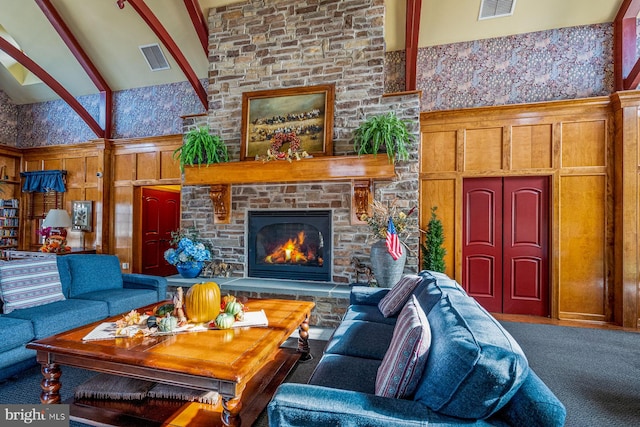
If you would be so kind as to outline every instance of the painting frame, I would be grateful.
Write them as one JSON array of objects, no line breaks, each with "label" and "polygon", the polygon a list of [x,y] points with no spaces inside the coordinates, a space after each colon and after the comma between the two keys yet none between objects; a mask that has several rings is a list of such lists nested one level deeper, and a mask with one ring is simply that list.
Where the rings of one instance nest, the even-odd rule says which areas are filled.
[{"label": "painting frame", "polygon": [[92,229],[92,201],[72,201],[72,229],[76,231],[81,231],[90,232]]},{"label": "painting frame", "polygon": [[328,156],[333,154],[333,132],[335,84],[324,84],[320,85],[244,92],[242,96],[242,106],[241,143],[240,160],[254,160],[267,154],[267,149],[271,146],[270,140],[273,134],[283,126],[300,130],[301,149],[313,156]]}]

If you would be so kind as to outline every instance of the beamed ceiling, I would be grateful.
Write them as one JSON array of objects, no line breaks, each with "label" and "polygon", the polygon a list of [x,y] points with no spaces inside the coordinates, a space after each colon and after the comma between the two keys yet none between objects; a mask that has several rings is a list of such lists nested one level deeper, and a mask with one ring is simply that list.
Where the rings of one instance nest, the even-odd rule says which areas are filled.
[{"label": "beamed ceiling", "polygon": [[[0,34],[11,36],[19,48],[4,38],[0,39],[0,50],[8,53],[32,71],[48,84],[32,82],[34,78],[14,72],[24,84],[20,82],[4,67],[0,65],[0,88],[14,104],[27,104],[63,98],[74,107],[72,98],[101,92],[107,106],[114,91],[186,81],[190,82],[202,102],[206,104],[206,94],[197,80],[206,78],[208,73],[206,21],[210,8],[243,2],[238,0],[0,0]],[[619,9],[626,3],[640,3],[640,0],[517,0],[513,16],[478,21],[481,0],[386,0],[385,38],[388,51],[405,49],[405,40],[410,51],[423,47],[573,26],[613,22]],[[154,43],[160,45],[170,65],[170,69],[152,72],[138,47]],[[105,127],[105,116],[97,119],[83,117],[98,136]],[[405,28],[414,37],[406,38]]]}]

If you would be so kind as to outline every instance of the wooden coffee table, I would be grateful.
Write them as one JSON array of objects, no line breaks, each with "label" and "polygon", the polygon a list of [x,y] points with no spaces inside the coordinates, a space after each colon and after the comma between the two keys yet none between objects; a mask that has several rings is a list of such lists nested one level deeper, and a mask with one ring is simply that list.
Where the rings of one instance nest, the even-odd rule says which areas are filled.
[{"label": "wooden coffee table", "polygon": [[[124,402],[87,405],[74,403],[71,407],[71,418],[101,424],[124,425],[128,419],[134,425],[142,420],[161,425],[199,424],[237,426],[242,418],[244,425],[251,425],[266,405],[277,387],[300,358],[310,358],[308,340],[309,316],[314,306],[313,302],[270,299],[253,299],[244,304],[250,310],[264,310],[270,324],[266,327],[251,327],[184,333],[153,337],[120,338],[96,341],[82,341],[83,337],[102,321],[30,343],[26,346],[37,351],[37,360],[42,365],[41,400],[43,404],[60,403],[61,365],[71,366],[101,372],[208,391],[217,391],[221,397],[221,405],[209,405],[194,403],[184,403],[176,406],[176,401],[166,405],[156,401],[150,402],[147,413],[140,415],[140,406]],[[280,347],[298,327],[300,331],[297,350]],[[122,316],[117,316],[103,321],[115,321]],[[141,313],[153,307],[139,308]],[[133,415],[127,413],[127,405],[133,411]],[[101,406],[104,411],[96,411]]]}]

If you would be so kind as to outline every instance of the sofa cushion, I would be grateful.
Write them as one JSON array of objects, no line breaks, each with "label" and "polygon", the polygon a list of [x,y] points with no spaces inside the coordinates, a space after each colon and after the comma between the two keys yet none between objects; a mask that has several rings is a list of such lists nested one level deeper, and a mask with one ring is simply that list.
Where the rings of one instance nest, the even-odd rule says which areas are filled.
[{"label": "sofa cushion", "polygon": [[357,320],[395,325],[397,317],[384,317],[376,305],[350,305],[348,308],[342,320]]},{"label": "sofa cushion", "polygon": [[66,299],[68,300],[54,302],[46,305],[13,311],[6,316],[19,319],[29,320],[33,323],[34,338],[39,339],[94,322],[108,317],[108,307],[106,302],[74,299]]},{"label": "sofa cushion", "polygon": [[29,258],[20,260],[0,263],[0,295],[4,304],[3,309],[6,314],[10,313],[14,310],[38,306],[64,300],[57,265],[56,258]]},{"label": "sofa cushion", "polygon": [[386,324],[354,320],[352,321],[343,321],[334,332],[332,337],[325,349],[325,353],[332,353],[372,359],[382,360],[388,347],[393,335],[394,326]]},{"label": "sofa cushion", "polygon": [[528,364],[526,358],[519,345],[503,327],[473,299],[457,293],[443,295],[427,315],[432,333],[432,342],[423,377],[414,398],[433,410],[447,415],[469,419],[483,419],[490,416],[506,404],[526,379],[528,372]]},{"label": "sofa cushion", "polygon": [[72,298],[84,294],[91,292],[112,289],[119,289],[123,288],[123,282],[122,275],[118,258],[114,255],[80,254],[66,256],[71,278],[71,284],[69,296]]},{"label": "sofa cushion", "polygon": [[422,280],[422,277],[415,275],[405,275],[396,283],[382,300],[378,304],[379,309],[385,317],[395,316],[401,311],[411,296],[415,289]]},{"label": "sofa cushion", "polygon": [[109,316],[117,315],[122,313],[126,313],[132,310],[157,302],[157,293],[155,290],[137,289],[110,289],[91,292],[76,296],[75,299],[82,299],[106,302],[108,306]]},{"label": "sofa cushion", "polygon": [[339,389],[356,391],[371,394],[375,394],[375,383],[376,375],[382,360],[369,359],[335,354],[325,354],[319,362],[310,379],[309,384]]},{"label": "sofa cushion", "polygon": [[2,331],[2,338],[0,341],[0,353],[25,344],[34,338],[34,333],[31,321],[21,319],[17,319],[5,316],[0,316],[0,331]]},{"label": "sofa cushion", "polygon": [[431,333],[428,321],[415,296],[411,295],[410,299],[399,314],[390,345],[377,372],[376,385],[376,395],[395,398],[410,398],[415,391],[423,373],[429,351],[431,340]]}]

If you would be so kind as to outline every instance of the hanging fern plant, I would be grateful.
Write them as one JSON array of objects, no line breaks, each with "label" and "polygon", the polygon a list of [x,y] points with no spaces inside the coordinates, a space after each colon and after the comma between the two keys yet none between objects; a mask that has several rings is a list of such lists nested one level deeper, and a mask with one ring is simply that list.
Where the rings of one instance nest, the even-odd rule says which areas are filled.
[{"label": "hanging fern plant", "polygon": [[209,128],[204,126],[190,130],[186,135],[184,144],[178,148],[173,153],[173,157],[180,161],[180,165],[181,171],[184,171],[184,165],[194,166],[195,165],[228,162],[229,158],[227,147],[223,140],[219,136],[210,134]]},{"label": "hanging fern plant", "polygon": [[394,112],[371,117],[361,124],[354,132],[354,146],[355,150],[358,155],[369,154],[376,154],[384,149],[388,156],[390,162],[395,162],[398,160],[408,160],[409,156],[408,149],[414,140],[414,136],[408,131],[408,126],[410,121],[403,120],[396,116]]}]

